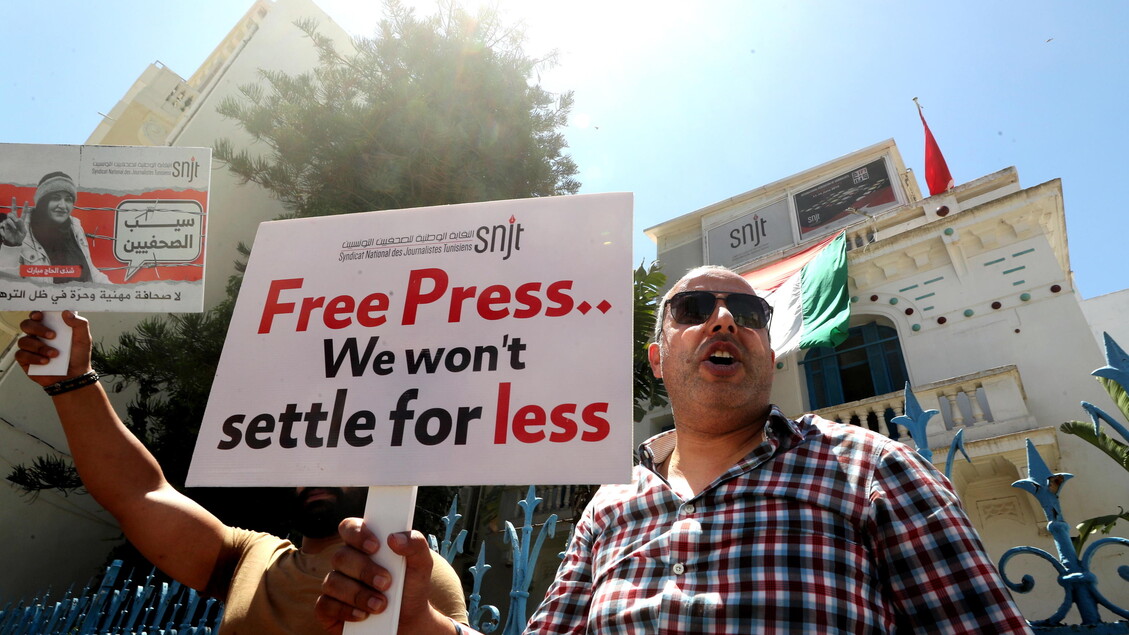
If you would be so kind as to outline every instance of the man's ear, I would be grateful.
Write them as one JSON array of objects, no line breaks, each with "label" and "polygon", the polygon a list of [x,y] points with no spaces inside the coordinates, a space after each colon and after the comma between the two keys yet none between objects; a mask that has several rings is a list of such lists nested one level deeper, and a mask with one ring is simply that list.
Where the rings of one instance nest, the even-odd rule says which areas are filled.
[{"label": "man's ear", "polygon": [[657,378],[662,378],[661,367],[661,355],[658,343],[651,343],[648,347],[648,359],[652,369],[653,375]]}]

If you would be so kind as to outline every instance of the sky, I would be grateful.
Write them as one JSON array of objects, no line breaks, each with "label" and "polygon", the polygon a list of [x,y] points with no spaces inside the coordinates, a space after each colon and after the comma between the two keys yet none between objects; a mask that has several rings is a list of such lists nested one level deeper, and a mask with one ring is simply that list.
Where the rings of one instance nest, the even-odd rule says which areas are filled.
[{"label": "sky", "polygon": [[[606,0],[499,0],[497,7],[527,33],[526,51],[537,58],[556,50],[558,64],[540,71],[539,81],[551,91],[573,90],[576,101],[566,133],[584,193],[627,191],[635,193],[635,262],[653,261],[656,249],[642,230],[891,138],[924,192],[924,136],[912,98],[918,97],[957,185],[1014,165],[1024,188],[1061,178],[1076,287],[1085,299],[1129,287],[1124,246],[1129,232],[1129,214],[1117,211],[1129,131],[1120,112],[1129,86],[1128,3],[1027,0],[925,2],[905,1],[724,0],[689,2]],[[149,64],[158,61],[187,79],[253,3],[249,0],[203,0],[160,4],[144,0],[0,0],[6,26],[0,81],[0,142],[81,144]],[[313,0],[354,36],[372,36],[380,19],[380,1]],[[434,2],[405,1],[422,13],[431,13]]]}]

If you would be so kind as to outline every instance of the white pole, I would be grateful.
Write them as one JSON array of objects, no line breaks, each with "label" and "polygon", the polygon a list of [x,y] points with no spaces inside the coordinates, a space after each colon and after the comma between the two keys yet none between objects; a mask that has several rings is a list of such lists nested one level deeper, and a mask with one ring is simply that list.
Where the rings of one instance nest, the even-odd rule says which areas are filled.
[{"label": "white pole", "polygon": [[45,365],[33,365],[29,367],[28,374],[35,376],[45,376],[54,375],[65,376],[68,370],[71,347],[71,328],[64,323],[61,311],[43,311],[43,324],[54,331],[56,335],[53,340],[44,341],[59,351],[59,355],[51,360]]},{"label": "white pole", "polygon": [[364,517],[365,524],[378,536],[382,546],[373,557],[373,561],[387,569],[392,577],[392,586],[385,594],[389,603],[380,615],[371,615],[362,622],[345,623],[343,635],[396,635],[402,595],[405,570],[404,558],[393,553],[387,546],[387,539],[390,534],[411,529],[417,492],[417,486],[381,486],[369,488]]}]

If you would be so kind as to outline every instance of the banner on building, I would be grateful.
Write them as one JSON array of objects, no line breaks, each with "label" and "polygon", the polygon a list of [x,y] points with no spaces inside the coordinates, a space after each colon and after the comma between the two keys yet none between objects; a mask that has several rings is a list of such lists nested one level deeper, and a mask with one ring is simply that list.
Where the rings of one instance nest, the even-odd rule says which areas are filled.
[{"label": "banner on building", "polygon": [[843,226],[891,208],[899,204],[898,198],[884,158],[880,157],[864,165],[834,177],[794,195],[794,204],[800,240],[814,236],[816,232],[820,232]]},{"label": "banner on building", "polygon": [[0,310],[83,310],[145,312],[202,311],[210,158],[209,148],[144,147],[0,144]]},{"label": "banner on building", "polygon": [[270,222],[260,226],[215,379],[188,478],[192,486],[315,485],[331,486],[625,482],[630,478],[632,417],[632,331],[631,194],[607,194],[529,199]]}]

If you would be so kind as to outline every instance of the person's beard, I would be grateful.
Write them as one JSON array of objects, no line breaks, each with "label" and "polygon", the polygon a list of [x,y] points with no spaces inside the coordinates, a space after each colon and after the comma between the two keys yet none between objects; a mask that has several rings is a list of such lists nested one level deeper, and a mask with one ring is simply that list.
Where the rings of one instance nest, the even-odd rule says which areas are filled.
[{"label": "person's beard", "polygon": [[[305,489],[294,497],[294,529],[306,537],[319,539],[336,535],[340,521],[348,517],[359,517],[363,515],[367,493],[366,488],[352,488],[318,487]],[[311,494],[322,491],[329,492],[333,498],[324,498],[312,501],[307,501]]]}]

